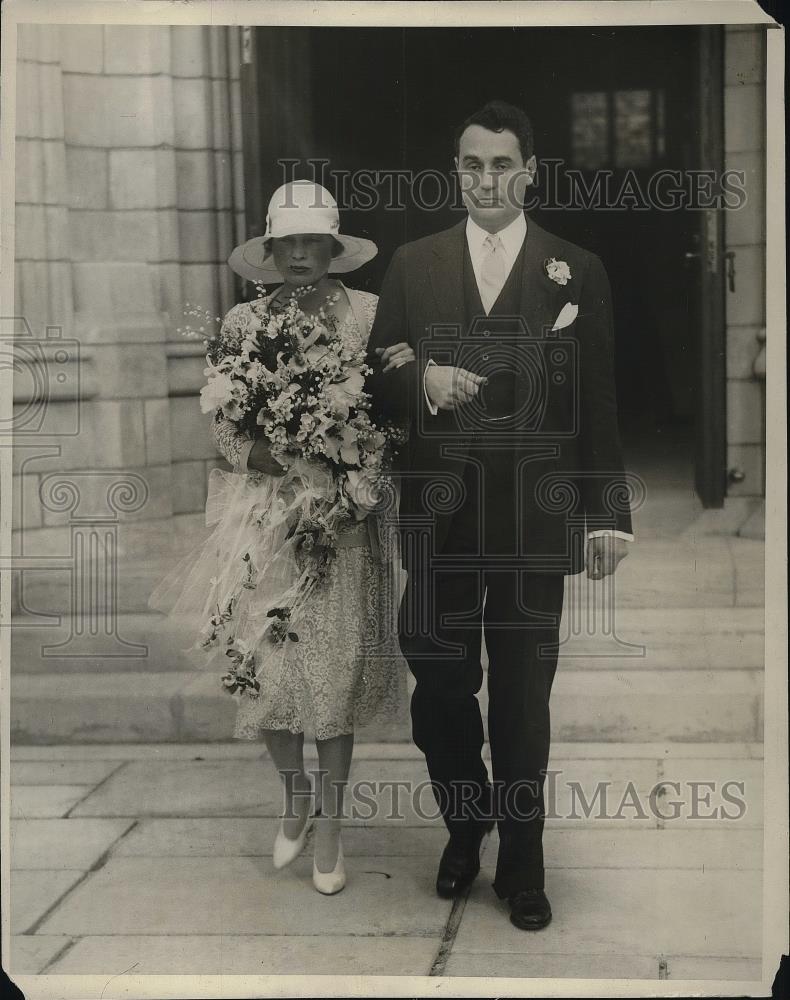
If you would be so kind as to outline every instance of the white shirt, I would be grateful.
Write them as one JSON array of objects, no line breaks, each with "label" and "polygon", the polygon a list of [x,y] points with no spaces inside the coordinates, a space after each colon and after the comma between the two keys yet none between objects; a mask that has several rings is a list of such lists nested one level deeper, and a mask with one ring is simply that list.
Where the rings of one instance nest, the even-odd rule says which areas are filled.
[{"label": "white shirt", "polygon": [[[527,234],[527,225],[526,218],[521,212],[511,223],[494,235],[500,238],[506,266],[506,281],[519,254]],[[466,239],[474,274],[479,290],[481,286],[480,274],[483,258],[487,252],[486,239],[490,234],[482,228],[469,216],[466,227]],[[599,529],[588,533],[588,538],[611,535],[633,542],[633,535],[613,529]],[[430,413],[435,416],[438,412],[438,407],[430,400],[425,383],[425,375],[429,366],[436,364],[432,359],[428,359],[423,377],[423,387],[426,403]]]}]

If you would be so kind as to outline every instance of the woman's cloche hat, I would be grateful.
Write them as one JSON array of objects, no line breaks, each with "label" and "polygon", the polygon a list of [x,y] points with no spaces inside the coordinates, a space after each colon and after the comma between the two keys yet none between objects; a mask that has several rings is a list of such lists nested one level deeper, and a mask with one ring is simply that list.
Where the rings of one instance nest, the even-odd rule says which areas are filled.
[{"label": "woman's cloche hat", "polygon": [[341,234],[338,205],[333,196],[322,186],[305,179],[281,185],[272,196],[268,205],[265,234],[261,237],[255,237],[236,247],[228,259],[229,266],[243,278],[264,284],[281,281],[281,276],[274,266],[270,243],[271,239],[300,234],[330,234],[340,245],[343,250],[333,257],[329,269],[329,273],[343,273],[355,270],[377,255],[377,245],[370,240]]}]

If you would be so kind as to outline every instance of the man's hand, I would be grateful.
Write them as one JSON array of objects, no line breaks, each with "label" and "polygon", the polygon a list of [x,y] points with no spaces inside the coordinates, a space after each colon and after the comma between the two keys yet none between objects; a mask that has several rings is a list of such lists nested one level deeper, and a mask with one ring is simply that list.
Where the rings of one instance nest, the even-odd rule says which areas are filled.
[{"label": "man's hand", "polygon": [[594,580],[599,580],[613,573],[622,559],[628,555],[628,544],[625,539],[611,535],[604,535],[590,538],[587,545],[587,578]]},{"label": "man's hand", "polygon": [[287,470],[278,462],[272,457],[268,443],[262,438],[257,438],[249,454],[247,461],[247,468],[277,477],[283,476]]},{"label": "man's hand", "polygon": [[430,365],[425,372],[425,389],[432,403],[442,410],[451,410],[474,399],[478,392],[480,387],[487,382],[486,378],[464,369],[452,366]]},{"label": "man's hand", "polygon": [[405,342],[400,342],[385,348],[375,348],[375,353],[379,355],[379,359],[384,367],[382,372],[386,372],[394,368],[399,368],[404,364],[415,361],[415,354],[411,346]]}]

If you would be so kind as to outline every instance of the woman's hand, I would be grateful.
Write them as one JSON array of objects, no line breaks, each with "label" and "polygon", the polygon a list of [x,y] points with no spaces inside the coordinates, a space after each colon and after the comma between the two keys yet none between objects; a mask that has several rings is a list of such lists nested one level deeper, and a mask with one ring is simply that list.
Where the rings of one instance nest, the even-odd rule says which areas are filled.
[{"label": "woman's hand", "polygon": [[401,342],[384,348],[376,348],[374,352],[378,354],[383,367],[383,372],[386,372],[394,368],[398,368],[405,364],[415,361],[415,354],[411,346],[405,342]]},{"label": "woman's hand", "polygon": [[247,461],[248,468],[276,477],[281,477],[287,472],[286,468],[279,463],[271,454],[270,448],[267,442],[262,438],[257,438],[249,454]]}]

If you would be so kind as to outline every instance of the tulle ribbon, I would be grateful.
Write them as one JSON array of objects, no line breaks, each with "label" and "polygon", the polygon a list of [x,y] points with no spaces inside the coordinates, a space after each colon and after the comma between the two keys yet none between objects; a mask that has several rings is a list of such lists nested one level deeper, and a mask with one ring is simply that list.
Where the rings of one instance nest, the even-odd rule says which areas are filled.
[{"label": "tulle ribbon", "polygon": [[[287,663],[287,653],[292,640],[276,641],[271,638],[271,609],[289,607],[288,631],[296,637],[313,589],[320,583],[309,560],[298,558],[298,535],[293,531],[302,518],[318,514],[330,528],[348,508],[329,469],[319,464],[300,459],[295,461],[281,478],[256,473],[242,474],[215,469],[210,473],[206,509],[206,525],[214,529],[208,540],[186,556],[158,586],[149,599],[149,605],[168,614],[189,645],[185,652],[197,651],[205,666],[230,667],[229,650],[254,653],[255,675],[260,686],[257,696],[270,698],[276,690]],[[373,553],[381,558],[376,517],[369,515],[361,531],[367,531]],[[338,535],[339,544],[359,544],[360,531]]]}]

